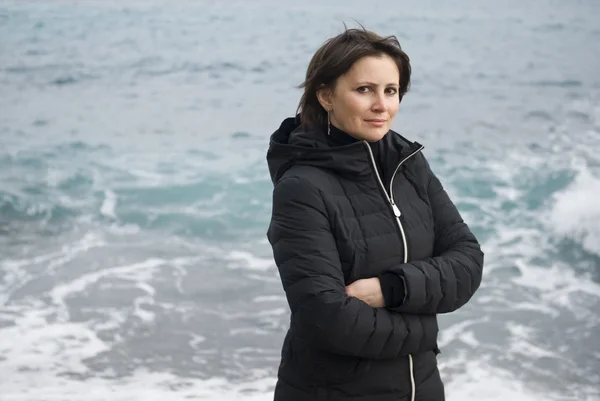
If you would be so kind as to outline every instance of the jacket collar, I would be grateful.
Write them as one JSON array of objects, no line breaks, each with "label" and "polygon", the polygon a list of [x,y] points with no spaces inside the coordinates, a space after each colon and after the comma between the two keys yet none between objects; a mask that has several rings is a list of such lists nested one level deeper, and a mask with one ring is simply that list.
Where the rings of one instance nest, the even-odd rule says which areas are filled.
[{"label": "jacket collar", "polygon": [[[328,144],[326,130],[308,129],[301,125],[298,116],[285,119],[278,130],[271,135],[267,158],[272,181],[276,183],[286,170],[295,165],[305,165],[318,167],[331,170],[342,176],[360,180],[372,179],[373,167],[368,148],[369,144],[365,141],[358,141],[344,146],[332,147]],[[394,170],[400,162],[422,146],[418,143],[409,141],[391,129],[377,144],[379,152],[384,155],[385,170]]]}]

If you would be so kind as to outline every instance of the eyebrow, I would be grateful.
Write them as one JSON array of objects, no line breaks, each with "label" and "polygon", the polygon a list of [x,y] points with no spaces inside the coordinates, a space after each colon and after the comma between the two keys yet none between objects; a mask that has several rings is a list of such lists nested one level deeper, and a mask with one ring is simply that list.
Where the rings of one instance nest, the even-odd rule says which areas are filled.
[{"label": "eyebrow", "polygon": [[[372,86],[379,86],[379,85],[373,82],[366,81],[362,81],[357,84]],[[399,83],[392,82],[385,85],[386,86],[399,86]]]}]

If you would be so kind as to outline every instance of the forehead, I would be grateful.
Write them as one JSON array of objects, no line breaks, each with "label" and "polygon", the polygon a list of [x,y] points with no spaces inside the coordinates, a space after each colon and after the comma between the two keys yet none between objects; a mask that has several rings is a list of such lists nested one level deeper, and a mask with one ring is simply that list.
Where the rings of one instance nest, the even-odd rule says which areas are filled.
[{"label": "forehead", "polygon": [[371,56],[362,58],[355,62],[348,72],[339,79],[348,82],[368,81],[383,85],[392,84],[392,83],[399,84],[399,69],[394,59],[387,55],[383,55],[378,57]]}]

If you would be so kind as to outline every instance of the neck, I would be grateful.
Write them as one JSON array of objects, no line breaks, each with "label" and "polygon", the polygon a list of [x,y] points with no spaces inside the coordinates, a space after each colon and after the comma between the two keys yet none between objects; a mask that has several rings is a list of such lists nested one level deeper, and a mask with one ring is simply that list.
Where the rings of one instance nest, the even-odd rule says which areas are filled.
[{"label": "neck", "polygon": [[332,124],[330,126],[330,133],[327,138],[330,146],[334,147],[348,145],[357,142],[358,140]]}]

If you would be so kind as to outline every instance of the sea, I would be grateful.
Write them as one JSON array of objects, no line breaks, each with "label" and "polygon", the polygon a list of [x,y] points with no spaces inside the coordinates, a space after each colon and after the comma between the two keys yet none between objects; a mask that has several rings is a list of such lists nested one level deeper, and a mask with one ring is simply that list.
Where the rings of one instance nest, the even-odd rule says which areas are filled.
[{"label": "sea", "polygon": [[363,26],[382,35],[396,35],[412,62],[412,85],[393,124],[393,129],[425,146],[424,153],[486,253],[483,282],[475,297],[460,310],[440,317],[439,365],[448,401],[600,401],[600,22],[600,2],[593,0],[418,1],[161,0],[0,0],[0,401],[159,401],[271,401],[284,336],[289,324],[289,310],[266,235],[270,217],[272,189],[265,158],[270,136],[284,118],[295,115],[308,62],[322,42],[349,27]]}]

